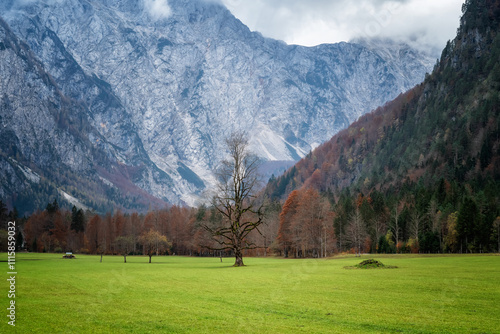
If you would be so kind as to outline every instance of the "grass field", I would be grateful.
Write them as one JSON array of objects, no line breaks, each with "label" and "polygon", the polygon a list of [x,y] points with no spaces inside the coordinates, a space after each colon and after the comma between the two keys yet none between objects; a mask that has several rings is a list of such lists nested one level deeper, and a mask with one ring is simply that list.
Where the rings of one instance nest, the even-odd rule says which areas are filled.
[{"label": "grass field", "polygon": [[[493,255],[473,256],[373,256],[379,260],[398,269],[344,269],[358,263],[367,256],[360,258],[349,257],[313,260],[303,260],[268,258],[245,258],[246,267],[232,268],[233,259],[225,259],[222,264],[218,258],[153,257],[153,263],[149,265],[147,257],[127,257],[127,264],[118,256],[105,256],[100,264],[98,256],[77,255],[77,260],[64,260],[60,254],[22,254],[16,254],[16,330],[7,324],[8,284],[4,278],[0,284],[2,319],[0,333],[274,333],[500,333],[500,256]],[[6,262],[0,262],[6,278],[8,269]],[[0,259],[5,261],[5,252]]]}]

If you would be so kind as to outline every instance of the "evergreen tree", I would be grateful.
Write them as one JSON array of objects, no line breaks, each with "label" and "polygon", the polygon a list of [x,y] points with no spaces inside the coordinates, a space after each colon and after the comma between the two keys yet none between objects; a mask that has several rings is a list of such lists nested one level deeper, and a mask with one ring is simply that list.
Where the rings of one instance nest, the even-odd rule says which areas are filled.
[{"label": "evergreen tree", "polygon": [[55,200],[51,203],[47,204],[46,209],[49,214],[51,214],[55,213],[59,210],[59,206],[57,200],[58,199],[53,199]]},{"label": "evergreen tree", "polygon": [[77,209],[74,205],[72,208],[72,214],[71,229],[78,233],[79,232],[83,232],[85,228],[84,223],[85,225],[85,217],[83,212],[82,209]]},{"label": "evergreen tree", "polygon": [[458,216],[457,225],[457,229],[460,246],[460,251],[463,252],[463,251],[467,252],[472,250],[472,243],[474,240],[474,227],[478,219],[479,214],[479,210],[475,202],[471,198],[466,198],[459,212]]},{"label": "evergreen tree", "polygon": [[8,219],[8,210],[5,204],[1,199],[0,201],[0,227],[2,230],[6,230]]}]

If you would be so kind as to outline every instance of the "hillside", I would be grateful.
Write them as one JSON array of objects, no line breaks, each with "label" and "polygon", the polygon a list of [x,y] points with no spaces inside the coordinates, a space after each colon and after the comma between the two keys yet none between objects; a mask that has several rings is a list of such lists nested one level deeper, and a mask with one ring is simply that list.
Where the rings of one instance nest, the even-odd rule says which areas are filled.
[{"label": "hillside", "polygon": [[[389,230],[395,243],[428,234],[427,240],[449,236],[457,239],[448,243],[451,250],[484,250],[494,232],[492,228],[498,224],[500,197],[500,38],[498,33],[500,21],[500,1],[483,1],[468,0],[463,7],[463,14],[456,38],[448,43],[433,71],[421,84],[374,111],[362,117],[304,158],[281,177],[271,179],[265,191],[270,198],[285,199],[292,190],[312,187],[329,196],[337,210],[336,233],[339,238],[349,219],[350,213],[357,208],[365,208],[364,219],[368,232],[374,235]],[[374,222],[379,220],[386,229]],[[451,236],[454,230],[458,236]]]}]

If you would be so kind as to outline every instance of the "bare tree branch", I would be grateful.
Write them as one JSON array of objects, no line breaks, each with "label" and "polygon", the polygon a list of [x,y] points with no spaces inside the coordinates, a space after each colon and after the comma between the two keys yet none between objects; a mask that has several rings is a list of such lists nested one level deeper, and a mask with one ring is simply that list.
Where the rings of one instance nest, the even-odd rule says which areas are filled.
[{"label": "bare tree branch", "polygon": [[[218,226],[203,226],[211,234],[215,242],[220,245],[216,250],[232,250],[235,256],[235,266],[244,266],[242,250],[257,248],[259,247],[245,239],[254,229],[260,233],[258,228],[263,222],[262,206],[258,210],[254,210],[254,199],[253,192],[257,190],[259,178],[258,173],[259,159],[249,151],[247,134],[240,132],[235,132],[226,141],[229,159],[222,161],[216,175],[218,179],[217,194],[213,200],[213,205],[223,218]],[[207,247],[214,250],[214,247]],[[250,219],[250,215],[255,218]]]}]

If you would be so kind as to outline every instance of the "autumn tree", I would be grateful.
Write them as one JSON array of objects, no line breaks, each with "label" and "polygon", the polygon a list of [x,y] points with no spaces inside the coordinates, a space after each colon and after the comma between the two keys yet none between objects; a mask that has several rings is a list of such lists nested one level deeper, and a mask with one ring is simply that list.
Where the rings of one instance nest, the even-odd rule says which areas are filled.
[{"label": "autumn tree", "polygon": [[114,244],[115,242],[115,247],[124,257],[124,263],[126,263],[126,256],[133,250],[134,246],[134,240],[132,236],[128,235],[129,236],[119,236],[115,239]]},{"label": "autumn tree", "polygon": [[53,224],[53,228],[49,230],[51,237],[53,245],[53,250],[57,252],[61,252],[65,249],[67,249],[67,242],[69,231],[70,223],[69,219],[66,219],[66,214],[65,216],[63,212],[59,211],[52,215]]},{"label": "autumn tree", "polygon": [[159,213],[155,211],[150,211],[152,212],[148,212],[144,218],[143,229],[146,230],[154,229],[158,231],[160,230],[160,226]]},{"label": "autumn tree", "polygon": [[100,262],[102,262],[103,256],[106,251],[107,247],[107,230],[105,222],[99,215],[94,215],[89,221],[86,232],[87,247],[90,253],[95,253],[100,254]]},{"label": "autumn tree", "polygon": [[457,251],[458,243],[457,220],[458,222],[458,212],[454,212],[450,214],[449,214],[446,221],[446,225],[447,233],[444,239],[446,249],[449,251]]},{"label": "autumn tree", "polygon": [[272,248],[273,242],[276,240],[279,229],[280,221],[279,217],[281,210],[281,206],[279,202],[274,202],[267,206],[265,214],[265,222],[262,226],[260,230],[262,234],[257,234],[256,237],[261,237],[261,242],[264,247],[264,256],[268,256],[267,255],[268,248]]},{"label": "autumn tree", "polygon": [[127,234],[131,236],[134,242],[133,245],[133,249],[132,251],[135,255],[137,251],[136,247],[140,233],[143,223],[143,221],[141,217],[138,213],[132,213],[132,214],[127,221],[127,223],[125,227],[127,231]]},{"label": "autumn tree", "polygon": [[299,193],[296,189],[290,193],[285,203],[279,217],[280,222],[277,239],[279,244],[282,248],[284,253],[284,257],[288,257],[292,242],[291,222],[293,218],[296,213],[299,199]]},{"label": "autumn tree", "polygon": [[333,249],[334,238],[333,220],[334,216],[330,209],[330,204],[326,198],[322,198],[316,189],[311,188],[293,191],[290,195],[284,205],[279,217],[279,227],[277,241],[287,257],[289,252],[293,252],[296,257],[326,257],[329,249]]},{"label": "autumn tree", "polygon": [[45,212],[36,212],[31,215],[28,219],[24,226],[24,232],[26,247],[27,250],[33,252],[38,252],[38,239],[42,231],[40,220],[41,220],[41,216],[45,215]]},{"label": "autumn tree", "polygon": [[218,218],[215,216],[220,216],[219,212],[213,207],[207,208],[204,204],[198,208],[198,209],[194,216],[193,231],[193,245],[196,246],[194,250],[196,254],[201,255],[199,256],[207,255],[210,251],[216,247],[216,243],[213,238],[209,231],[206,229],[206,225],[214,226],[220,223]]},{"label": "autumn tree", "polygon": [[113,215],[112,220],[112,239],[116,239],[118,236],[122,236],[126,235],[125,230],[126,219],[122,212],[119,210]]},{"label": "autumn tree", "polygon": [[322,257],[326,256],[327,250],[328,230],[332,230],[333,226],[330,222],[329,205],[320,195],[316,190],[310,188],[301,191],[300,199],[294,223],[299,226],[295,229],[300,232],[301,249],[303,256]]},{"label": "autumn tree", "polygon": [[192,226],[190,220],[190,214],[189,209],[174,205],[168,211],[164,209],[164,218],[160,219],[168,223],[165,226],[164,234],[167,235],[172,243],[172,250],[177,254],[184,254],[188,253],[188,248],[193,235]]},{"label": "autumn tree", "polygon": [[171,245],[171,244],[164,235],[153,229],[152,229],[142,234],[139,238],[139,242],[143,245],[144,253],[149,256],[149,263],[151,263],[151,259],[154,254],[158,255],[161,253],[166,251]]},{"label": "autumn tree", "polygon": [[216,174],[218,180],[217,193],[213,199],[213,205],[223,218],[221,224],[212,225],[204,224],[205,228],[209,231],[218,245],[217,250],[231,250],[234,254],[236,267],[243,266],[243,250],[258,248],[256,244],[247,239],[248,234],[254,230],[258,230],[263,221],[263,207],[256,204],[254,194],[258,185],[258,171],[259,161],[258,157],[250,152],[248,138],[244,132],[235,132],[225,141],[230,158],[223,160]]},{"label": "autumn tree", "polygon": [[26,246],[30,251],[41,252],[62,251],[62,249],[67,247],[68,242],[70,219],[66,210],[60,210],[56,200],[51,203],[49,203],[44,211],[35,213],[30,217],[28,219],[23,229],[26,240]]},{"label": "autumn tree", "polygon": [[111,213],[107,213],[104,218],[102,226],[102,230],[105,241],[103,245],[103,253],[113,253],[113,242],[115,238],[116,234],[115,233],[115,220]]}]

